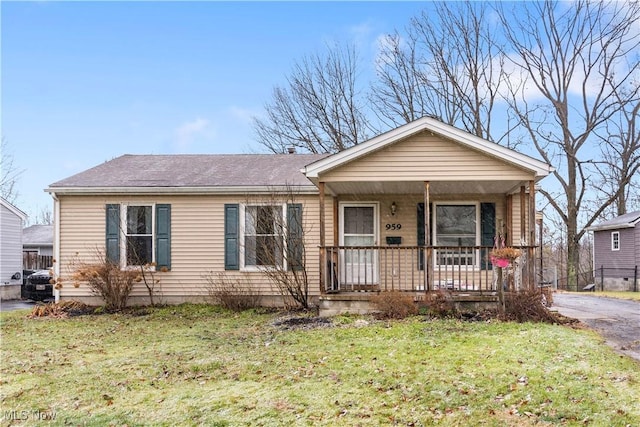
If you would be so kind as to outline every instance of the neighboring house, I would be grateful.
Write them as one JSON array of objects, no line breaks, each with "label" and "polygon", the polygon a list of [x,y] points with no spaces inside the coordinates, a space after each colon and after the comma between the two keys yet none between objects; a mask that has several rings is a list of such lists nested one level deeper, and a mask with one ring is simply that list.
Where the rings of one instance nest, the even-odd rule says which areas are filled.
[{"label": "neighboring house", "polygon": [[594,240],[593,249],[594,275],[599,289],[612,290],[635,291],[640,290],[638,266],[640,265],[640,211],[635,211],[598,224],[588,229],[593,232]]},{"label": "neighboring house", "polygon": [[53,254],[53,234],[54,230],[53,225],[33,225],[23,229],[23,261],[24,269],[33,270],[46,269],[52,266]]},{"label": "neighboring house", "polygon": [[[445,288],[470,294],[494,295],[497,288],[488,253],[497,239],[524,249],[517,276],[525,286],[535,284],[534,256],[536,183],[554,170],[548,164],[485,140],[431,118],[422,118],[334,155],[291,154],[280,155],[125,155],[51,185],[47,190],[53,195],[56,221],[54,252],[57,272],[69,271],[79,259],[88,262],[97,250],[124,267],[152,260],[156,265],[164,302],[201,300],[207,295],[204,277],[215,275],[250,284],[266,304],[279,302],[279,293],[269,279],[270,263],[289,269],[305,269],[314,301],[368,297],[368,291],[401,290],[423,295],[430,290]],[[67,299],[87,299],[91,296],[86,286],[72,287],[67,280],[58,296]],[[145,286],[136,286],[132,302],[145,302]]]},{"label": "neighboring house", "polygon": [[22,283],[22,235],[23,225],[26,220],[26,214],[14,206],[4,199],[0,197],[0,286],[3,288],[1,293],[3,299],[11,299],[20,297],[20,286]]}]

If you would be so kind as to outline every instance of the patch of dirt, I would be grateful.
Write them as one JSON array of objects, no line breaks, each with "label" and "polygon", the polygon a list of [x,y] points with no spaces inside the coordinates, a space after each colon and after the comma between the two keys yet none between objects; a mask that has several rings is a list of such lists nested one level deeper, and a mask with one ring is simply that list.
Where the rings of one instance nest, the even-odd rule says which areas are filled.
[{"label": "patch of dirt", "polygon": [[273,322],[273,326],[277,327],[283,330],[307,330],[321,328],[333,327],[333,323],[330,319],[322,317],[287,317],[289,318],[279,319]]}]

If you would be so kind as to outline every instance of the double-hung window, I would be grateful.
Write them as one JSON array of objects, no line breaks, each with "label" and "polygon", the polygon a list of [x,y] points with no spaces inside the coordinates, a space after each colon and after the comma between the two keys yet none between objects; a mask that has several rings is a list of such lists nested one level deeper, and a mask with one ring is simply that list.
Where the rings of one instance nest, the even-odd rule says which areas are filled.
[{"label": "double-hung window", "polygon": [[122,267],[155,264],[157,267],[171,269],[171,205],[167,204],[106,204],[106,230],[105,253],[107,260]]},{"label": "double-hung window", "polygon": [[465,204],[444,203],[435,205],[435,215],[434,240],[435,246],[442,246],[446,248],[436,250],[436,265],[471,266],[477,266],[476,250],[472,247],[479,245],[479,211],[477,203]]},{"label": "double-hung window", "polygon": [[136,206],[130,205],[126,207],[126,219],[125,236],[126,244],[125,249],[126,265],[131,266],[146,265],[154,262],[153,255],[153,219],[153,207],[149,205]]},{"label": "double-hung window", "polygon": [[251,267],[276,266],[282,266],[283,260],[284,238],[284,211],[282,205],[246,205],[244,208],[244,267]]},{"label": "double-hung window", "polygon": [[225,270],[254,270],[262,268],[282,267],[292,271],[302,270],[304,266],[304,247],[302,213],[302,204],[295,203],[285,204],[224,204],[224,237],[225,241],[224,252],[224,260]]},{"label": "double-hung window", "polygon": [[614,251],[619,251],[620,249],[620,233],[619,231],[615,231],[611,233],[611,250]]}]

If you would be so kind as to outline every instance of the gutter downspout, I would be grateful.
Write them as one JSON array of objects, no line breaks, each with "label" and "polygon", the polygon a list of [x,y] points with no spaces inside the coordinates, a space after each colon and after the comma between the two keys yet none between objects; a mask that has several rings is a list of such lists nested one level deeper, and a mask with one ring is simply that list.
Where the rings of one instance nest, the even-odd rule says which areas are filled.
[{"label": "gutter downspout", "polygon": [[[60,209],[59,200],[55,192],[50,192],[51,195],[54,201],[54,245],[53,252],[54,260],[56,261],[53,265],[55,277],[60,278]],[[60,290],[54,287],[54,300],[57,304],[60,300]]]}]

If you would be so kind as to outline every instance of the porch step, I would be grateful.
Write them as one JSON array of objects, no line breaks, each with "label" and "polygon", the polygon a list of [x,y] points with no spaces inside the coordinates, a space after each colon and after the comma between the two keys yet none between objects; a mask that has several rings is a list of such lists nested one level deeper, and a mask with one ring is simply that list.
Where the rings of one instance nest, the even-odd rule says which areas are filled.
[{"label": "porch step", "polygon": [[367,293],[351,294],[345,294],[340,293],[324,295],[319,297],[319,317],[329,317],[347,313],[354,314],[369,314],[375,312],[375,307],[370,300],[372,295]]}]

